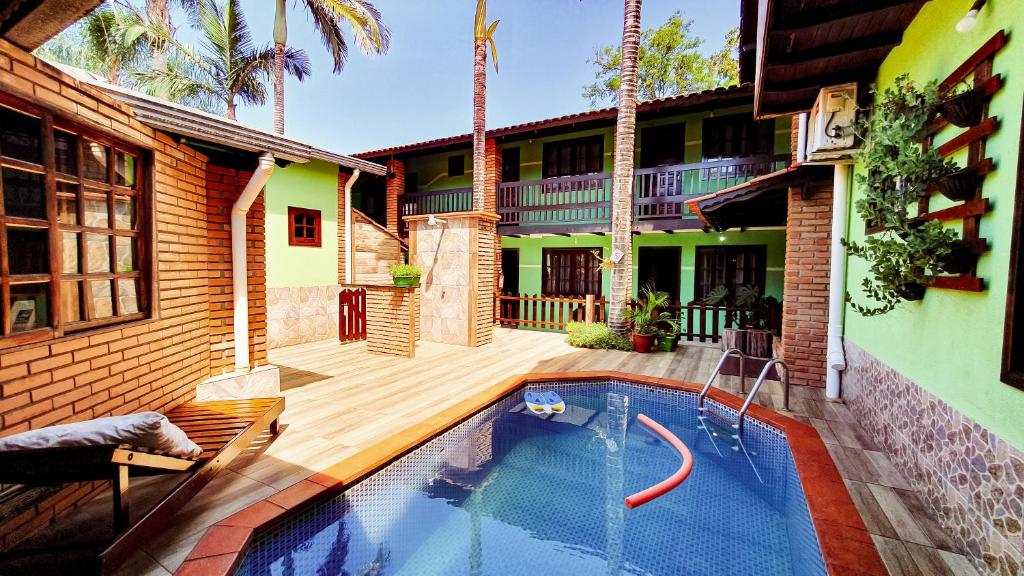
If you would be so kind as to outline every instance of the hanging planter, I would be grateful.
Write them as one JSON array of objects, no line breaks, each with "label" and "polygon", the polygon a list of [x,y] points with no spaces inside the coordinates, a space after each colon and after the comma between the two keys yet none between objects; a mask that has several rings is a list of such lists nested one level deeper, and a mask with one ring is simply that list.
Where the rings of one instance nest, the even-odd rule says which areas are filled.
[{"label": "hanging planter", "polygon": [[970,272],[977,263],[978,255],[969,243],[961,241],[952,246],[948,254],[940,258],[939,261],[942,271],[951,274],[962,274]]},{"label": "hanging planter", "polygon": [[911,283],[897,289],[896,292],[904,301],[918,301],[923,300],[925,294],[926,288],[923,284],[917,283]]},{"label": "hanging planter", "polygon": [[933,186],[944,196],[953,201],[965,201],[974,197],[983,177],[978,172],[977,167],[967,167],[946,175],[940,176],[933,181]]},{"label": "hanging planter", "polygon": [[946,98],[938,104],[937,110],[945,119],[955,126],[963,128],[974,126],[981,121],[984,105],[984,93],[979,89],[971,89]]}]

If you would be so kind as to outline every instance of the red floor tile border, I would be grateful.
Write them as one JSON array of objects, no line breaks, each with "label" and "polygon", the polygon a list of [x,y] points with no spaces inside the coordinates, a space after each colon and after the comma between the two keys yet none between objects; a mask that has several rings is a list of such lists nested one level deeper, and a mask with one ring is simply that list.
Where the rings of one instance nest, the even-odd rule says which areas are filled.
[{"label": "red floor tile border", "polygon": [[[398,458],[448,430],[511,393],[531,383],[565,380],[615,380],[698,393],[702,387],[697,384],[649,376],[611,371],[577,371],[534,373],[512,376],[469,398],[313,475],[218,522],[208,529],[176,572],[176,576],[228,576],[236,570],[254,534],[281,521],[287,512],[307,505],[370,476]],[[814,428],[778,412],[752,403],[746,414],[785,433],[793,456],[826,567],[829,576],[884,576],[888,573],[860,515],[824,443]],[[743,398],[713,387],[707,395],[713,400],[737,411],[742,406]]]}]

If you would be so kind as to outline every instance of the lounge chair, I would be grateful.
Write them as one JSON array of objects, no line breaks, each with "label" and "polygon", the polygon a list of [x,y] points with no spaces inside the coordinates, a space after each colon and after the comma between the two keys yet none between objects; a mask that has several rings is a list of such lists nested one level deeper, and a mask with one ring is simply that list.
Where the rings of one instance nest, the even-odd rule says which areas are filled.
[{"label": "lounge chair", "polygon": [[[245,449],[266,429],[273,435],[278,435],[278,419],[284,408],[284,398],[253,399],[185,403],[166,413],[166,417],[202,449],[201,456],[192,459],[171,456],[122,445],[100,445],[31,449],[0,452],[0,484],[19,484],[29,486],[45,486],[97,480],[110,480],[112,484],[115,540],[101,555],[101,571],[110,573],[140,547],[159,533],[175,513],[218,473]],[[130,525],[128,490],[130,476],[184,473],[191,474],[135,523]]]}]

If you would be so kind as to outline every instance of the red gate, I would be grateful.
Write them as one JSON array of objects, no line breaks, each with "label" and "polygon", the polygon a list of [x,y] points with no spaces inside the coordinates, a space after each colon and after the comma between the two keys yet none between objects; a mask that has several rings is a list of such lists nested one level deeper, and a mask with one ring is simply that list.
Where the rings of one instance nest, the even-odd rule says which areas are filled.
[{"label": "red gate", "polygon": [[352,341],[365,340],[367,336],[366,325],[366,291],[365,288],[344,289],[339,292],[339,340],[344,343]]}]

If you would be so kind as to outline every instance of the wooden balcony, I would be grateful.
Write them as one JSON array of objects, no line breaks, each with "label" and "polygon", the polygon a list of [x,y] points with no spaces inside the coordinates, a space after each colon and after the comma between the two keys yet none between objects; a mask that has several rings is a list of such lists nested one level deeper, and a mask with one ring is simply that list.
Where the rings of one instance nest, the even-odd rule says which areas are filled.
[{"label": "wooden balcony", "polygon": [[[610,231],[611,216],[612,174],[600,173],[579,176],[501,183],[497,190],[497,210],[501,218],[499,228],[504,235],[534,234],[605,233]],[[790,161],[789,155],[776,155],[634,169],[634,231],[677,230],[702,227],[699,221],[685,205],[687,200],[733,186],[785,167]],[[472,206],[472,188],[407,193],[399,197],[402,216],[470,210]]]}]

